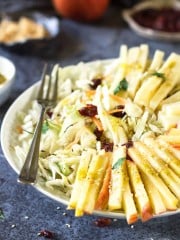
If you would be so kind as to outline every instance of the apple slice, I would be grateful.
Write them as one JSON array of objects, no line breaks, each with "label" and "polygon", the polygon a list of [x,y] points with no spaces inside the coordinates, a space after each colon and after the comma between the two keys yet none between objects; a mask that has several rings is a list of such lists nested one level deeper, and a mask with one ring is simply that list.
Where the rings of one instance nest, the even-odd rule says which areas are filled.
[{"label": "apple slice", "polygon": [[134,99],[134,102],[140,105],[147,106],[149,106],[149,103],[154,94],[159,87],[162,82],[162,79],[156,76],[151,76],[144,80],[141,86],[137,92]]},{"label": "apple slice", "polygon": [[137,167],[135,163],[131,161],[127,161],[127,167],[130,180],[131,187],[134,194],[137,207],[141,216],[141,218],[143,222],[149,220],[151,217],[152,219],[152,210],[151,206],[150,201],[147,194],[143,183]]},{"label": "apple slice", "polygon": [[159,158],[153,150],[146,145],[141,142],[135,142],[134,145],[137,150],[138,148],[138,150],[143,157],[144,158],[146,158],[151,165],[157,172],[167,185],[176,196],[179,200],[180,198],[180,179],[167,165],[163,160]]},{"label": "apple slice", "polygon": [[151,148],[155,152],[157,156],[163,160],[179,177],[180,175],[180,162],[178,158],[173,154],[172,150],[172,146],[171,146],[167,143],[163,141],[162,144],[157,138],[156,140],[152,138],[145,138],[144,140],[145,144]]},{"label": "apple slice", "polygon": [[123,208],[125,212],[126,216],[126,219],[129,225],[130,224],[135,223],[138,219],[138,214],[135,203],[133,196],[133,193],[131,192],[129,180],[127,169],[127,162],[130,160],[126,160],[125,162],[125,166],[124,170],[125,180],[124,188],[123,199]]},{"label": "apple slice", "polygon": [[142,171],[140,173],[146,190],[148,194],[153,210],[154,214],[158,215],[166,211],[166,207],[158,190],[154,185],[147,177]]},{"label": "apple slice", "polygon": [[157,138],[158,143],[160,144],[162,148],[165,147],[166,147],[166,150],[167,148],[169,152],[179,161],[180,161],[180,150],[173,147],[172,145],[160,138]]},{"label": "apple slice", "polygon": [[159,71],[161,74],[161,72],[165,74],[165,78],[161,85],[158,89],[153,96],[150,101],[150,106],[152,109],[156,109],[156,108],[160,103],[163,100],[167,97],[170,92],[175,86],[178,82],[180,78],[179,67],[180,69],[180,55],[173,53],[168,57],[168,58]]},{"label": "apple slice", "polygon": [[88,170],[89,164],[91,160],[92,156],[92,152],[91,151],[87,151],[82,154],[79,166],[77,170],[76,176],[72,191],[68,206],[68,209],[75,209],[78,201],[80,192],[83,187],[84,181],[86,177]]},{"label": "apple slice", "polygon": [[[139,169],[143,171],[143,172],[156,187],[158,188],[164,202],[168,210],[176,210],[177,208],[178,200],[174,195],[168,188],[167,186],[157,174],[157,173],[144,156],[140,154],[138,150],[134,147],[132,147],[128,149],[128,153],[129,155],[137,165]],[[148,156],[148,151],[147,154]]]},{"label": "apple slice", "polygon": [[180,101],[180,91],[177,91],[177,92],[165,99],[161,102],[161,106],[165,105],[166,104],[174,103]]},{"label": "apple slice", "polygon": [[83,215],[84,212],[91,214],[93,212],[98,194],[105,175],[106,169],[108,165],[109,157],[109,153],[105,154],[103,150],[102,150],[99,155],[95,155],[92,159],[90,163],[88,171],[82,187],[76,207],[75,216],[79,216]]},{"label": "apple slice", "polygon": [[113,210],[122,209],[122,200],[123,192],[125,181],[125,177],[124,173],[125,173],[124,167],[125,169],[125,164],[124,164],[126,157],[126,148],[124,145],[123,147],[119,147],[115,149],[114,148],[112,165],[111,176],[111,182],[109,192],[108,210]]},{"label": "apple slice", "polygon": [[111,178],[111,161],[109,161],[108,166],[106,170],[105,176],[103,182],[102,186],[100,191],[95,205],[95,209],[100,210],[102,210],[106,208],[108,203],[109,195],[109,189]]},{"label": "apple slice", "polygon": [[147,66],[148,53],[149,51],[148,45],[144,44],[143,44],[139,46],[139,51],[138,55],[135,60],[133,64],[131,61],[132,57],[130,55],[128,63],[132,65],[132,70],[127,73],[126,78],[128,82],[128,93],[132,99],[133,99],[140,85],[142,76],[143,76],[143,71],[144,73],[145,69]]}]

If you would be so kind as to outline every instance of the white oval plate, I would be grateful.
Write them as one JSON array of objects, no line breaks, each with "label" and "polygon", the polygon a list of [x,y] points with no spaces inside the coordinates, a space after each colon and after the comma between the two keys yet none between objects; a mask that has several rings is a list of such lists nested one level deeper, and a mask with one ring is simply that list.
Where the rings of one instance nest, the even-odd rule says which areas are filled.
[{"label": "white oval plate", "polygon": [[[25,109],[27,110],[29,104],[31,100],[35,99],[36,92],[38,85],[38,83],[36,83],[21,94],[10,107],[5,116],[2,123],[1,130],[1,144],[3,152],[6,158],[10,165],[18,175],[19,171],[20,173],[20,166],[19,166],[17,157],[14,151],[13,150],[13,145],[14,147],[16,141],[15,134],[12,134],[15,132],[15,128],[18,122],[17,121],[17,112],[21,111]],[[37,183],[34,187],[47,196],[65,205],[68,205],[68,200],[66,196],[62,193],[60,194],[53,191],[41,184]],[[122,212],[118,212],[98,211],[94,211],[94,214],[101,216],[113,218],[125,219],[125,214]],[[176,210],[178,211],[171,211],[161,214],[157,216],[157,215],[154,217],[162,217],[172,215],[179,213],[180,213],[180,209]],[[90,62],[86,64],[92,65],[96,62]],[[103,63],[106,63],[110,61],[104,60]]]},{"label": "white oval plate", "polygon": [[160,0],[157,1],[148,1],[142,2],[134,6],[133,8],[125,10],[122,13],[122,15],[124,19],[128,24],[131,28],[133,30],[139,35],[145,37],[152,39],[156,39],[170,41],[176,42],[180,41],[180,32],[174,33],[167,32],[163,31],[154,30],[149,28],[146,28],[140,25],[133,19],[133,15],[139,11],[151,8],[155,8],[155,9],[167,6],[177,8],[175,9],[180,9],[180,1],[174,0],[166,0],[168,1]]}]

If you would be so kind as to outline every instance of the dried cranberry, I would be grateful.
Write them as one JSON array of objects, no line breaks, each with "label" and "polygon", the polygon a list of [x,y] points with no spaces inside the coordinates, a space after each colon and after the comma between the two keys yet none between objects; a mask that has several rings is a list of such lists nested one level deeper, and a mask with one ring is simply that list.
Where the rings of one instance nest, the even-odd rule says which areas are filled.
[{"label": "dried cranberry", "polygon": [[126,153],[126,159],[130,161],[134,162],[132,158],[130,157],[128,153]]},{"label": "dried cranberry", "polygon": [[47,114],[49,118],[51,118],[53,113],[51,110],[47,110],[46,113]]},{"label": "dried cranberry", "polygon": [[122,144],[122,146],[126,146],[126,148],[134,147],[133,146],[133,141],[129,140],[131,141],[129,141],[126,143]]},{"label": "dried cranberry", "polygon": [[102,79],[100,78],[97,78],[93,79],[89,85],[91,88],[92,89],[96,89],[100,84],[101,86]]},{"label": "dried cranberry", "polygon": [[125,106],[123,105],[120,105],[116,106],[116,109],[124,109]]},{"label": "dried cranberry", "polygon": [[126,112],[122,111],[118,112],[112,113],[112,115],[119,118],[123,118],[126,114]]},{"label": "dried cranberry", "polygon": [[[112,113],[112,116],[119,117],[119,118],[123,118],[126,114],[124,111],[120,111],[118,112]],[[124,105],[118,105],[118,107],[117,105],[115,109],[118,109],[123,110],[124,109]]]},{"label": "dried cranberry", "polygon": [[83,116],[93,117],[98,114],[97,111],[97,107],[95,105],[91,104],[87,104],[86,106],[80,109],[79,108],[79,113]]},{"label": "dried cranberry", "polygon": [[109,218],[100,218],[98,219],[94,222],[96,226],[101,227],[105,227],[109,226],[112,222],[113,221]]},{"label": "dried cranberry", "polygon": [[94,133],[96,136],[97,141],[101,141],[100,140],[103,133],[103,131],[101,131],[97,128],[95,128]]},{"label": "dried cranberry", "polygon": [[42,230],[39,234],[38,232],[38,236],[42,236],[46,238],[53,239],[54,238],[54,234],[50,231],[46,230]]},{"label": "dried cranberry", "polygon": [[105,142],[101,142],[101,149],[104,149],[106,153],[107,152],[112,152],[113,150],[113,143]]}]

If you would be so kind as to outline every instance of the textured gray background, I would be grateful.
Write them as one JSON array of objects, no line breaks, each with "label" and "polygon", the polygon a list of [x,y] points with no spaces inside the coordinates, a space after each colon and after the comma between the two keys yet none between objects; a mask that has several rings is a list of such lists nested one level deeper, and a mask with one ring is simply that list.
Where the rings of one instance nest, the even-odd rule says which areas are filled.
[{"label": "textured gray background", "polygon": [[[86,216],[82,218],[75,218],[72,212],[66,210],[66,207],[53,200],[48,198],[30,186],[25,186],[21,185],[16,182],[17,176],[15,172],[11,169],[3,155],[1,148],[0,151],[0,208],[4,210],[5,219],[0,221],[0,240],[29,240],[42,239],[36,235],[41,229],[47,229],[55,233],[57,240],[86,240],[90,239],[125,240],[180,240],[180,215],[154,219],[146,223],[139,222],[132,227],[127,225],[125,220],[113,221],[110,227],[99,228],[94,225],[94,221],[99,217],[95,216]],[[68,64],[74,64],[80,61],[87,61],[96,59],[111,58],[118,56],[120,44],[127,44],[129,47],[143,43],[148,43],[152,54],[157,48],[165,51],[167,55],[173,51],[180,53],[180,44],[167,42],[148,40],[138,36],[128,28],[126,24],[121,20],[120,9],[111,7],[101,21],[90,24],[74,22],[66,19],[61,20],[61,33],[57,39],[50,43],[49,47],[35,48],[29,48],[27,52],[21,53],[13,52],[0,47],[0,55],[5,56],[12,60],[15,64],[17,69],[16,80],[12,93],[9,99],[0,109],[0,124],[4,115],[11,103],[29,86],[38,81],[44,61],[55,63],[57,62],[64,66]],[[23,7],[38,6],[49,5],[49,1],[36,1],[31,0],[26,1],[20,0],[16,1],[4,0],[0,0],[0,12],[17,10]],[[71,224],[70,228],[65,224]],[[67,216],[62,215],[66,212]]]}]

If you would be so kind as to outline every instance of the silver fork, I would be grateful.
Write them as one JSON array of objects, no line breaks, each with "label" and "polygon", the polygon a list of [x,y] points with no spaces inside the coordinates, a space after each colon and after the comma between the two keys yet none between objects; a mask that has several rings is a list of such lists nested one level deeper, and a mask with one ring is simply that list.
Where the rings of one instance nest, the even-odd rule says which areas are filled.
[{"label": "silver fork", "polygon": [[[41,134],[43,121],[45,112],[49,107],[53,107],[56,103],[57,99],[58,77],[58,70],[57,70],[54,84],[52,84],[52,79],[51,75],[48,79],[46,79],[47,65],[47,63],[44,67],[43,72],[41,78],[41,83],[38,94],[37,98],[37,102],[40,104],[41,108],[40,117],[35,129],[31,145],[23,166],[20,173],[18,178],[18,182],[24,183],[27,184],[32,184],[36,182],[36,178],[38,169],[38,165],[39,153]],[[47,89],[45,89],[45,85],[46,80],[48,82],[47,85]]]}]

